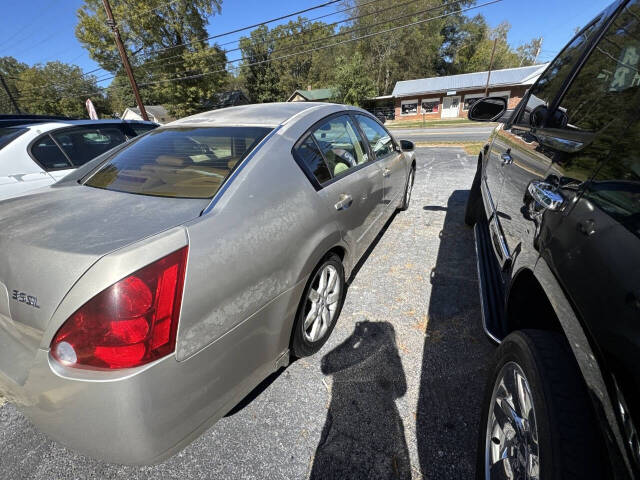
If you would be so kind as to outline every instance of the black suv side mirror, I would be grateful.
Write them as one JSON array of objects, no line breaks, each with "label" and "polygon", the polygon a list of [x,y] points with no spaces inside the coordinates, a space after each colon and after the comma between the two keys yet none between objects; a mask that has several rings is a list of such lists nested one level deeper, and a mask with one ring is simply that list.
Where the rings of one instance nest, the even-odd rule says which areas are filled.
[{"label": "black suv side mirror", "polygon": [[402,151],[406,151],[409,152],[414,150],[414,143],[410,141],[406,140],[400,140],[400,146]]},{"label": "black suv side mirror", "polygon": [[507,102],[505,98],[501,97],[485,97],[473,103],[468,113],[468,119],[481,122],[490,122],[498,120],[507,110]]}]

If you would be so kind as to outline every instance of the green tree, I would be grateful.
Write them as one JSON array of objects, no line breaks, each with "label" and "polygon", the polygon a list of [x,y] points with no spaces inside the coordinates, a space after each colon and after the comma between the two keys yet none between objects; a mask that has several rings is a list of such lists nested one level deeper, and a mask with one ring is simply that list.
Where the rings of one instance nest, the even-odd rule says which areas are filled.
[{"label": "green tree", "polygon": [[[164,103],[173,115],[182,116],[200,111],[203,103],[215,93],[224,89],[227,81],[226,56],[218,46],[211,46],[206,42],[208,17],[221,12],[222,0],[177,0],[169,2],[165,0],[112,0],[112,10],[127,50],[131,58],[144,103]],[[114,95],[114,105],[120,108],[132,99],[125,93],[120,59],[101,0],[85,0],[77,13],[76,37],[89,52],[90,56],[106,70],[116,75],[116,86],[108,91]]]},{"label": "green tree", "polygon": [[94,104],[99,115],[110,115],[110,109],[104,96],[98,87],[95,75],[84,75],[79,67],[55,61],[42,65],[35,65],[21,71],[16,82],[18,94],[18,101],[21,109],[24,113],[58,115],[86,118],[87,114],[85,103],[86,99],[90,98]]},{"label": "green tree", "polygon": [[334,56],[327,50],[312,51],[303,55],[295,55],[299,52],[316,48],[324,44],[328,36],[333,35],[333,28],[322,22],[311,22],[300,16],[298,19],[278,26],[270,30],[265,26],[261,26],[252,31],[248,37],[243,37],[240,41],[243,62],[240,66],[240,77],[251,98],[257,102],[280,101],[285,100],[294,90],[310,86],[319,88],[328,86],[333,82],[335,73]]},{"label": "green tree", "polygon": [[338,67],[336,73],[336,77],[335,86],[338,92],[336,96],[333,100],[339,103],[349,104],[357,106],[362,106],[364,100],[375,95],[376,92],[373,80],[367,76],[362,74],[365,67],[365,62],[360,52],[356,52],[349,60],[341,56],[338,60]]},{"label": "green tree", "polygon": [[[12,57],[0,57],[0,72],[10,93],[16,101],[19,100],[19,93],[18,89],[19,75],[29,67],[27,65],[18,61]],[[0,113],[15,113],[15,109],[11,102],[9,97],[4,88],[0,87]]]},{"label": "green tree", "polygon": [[542,44],[542,36],[531,40],[530,42],[520,45],[516,50],[517,54],[520,59],[520,66],[526,66],[533,65],[539,55]]}]

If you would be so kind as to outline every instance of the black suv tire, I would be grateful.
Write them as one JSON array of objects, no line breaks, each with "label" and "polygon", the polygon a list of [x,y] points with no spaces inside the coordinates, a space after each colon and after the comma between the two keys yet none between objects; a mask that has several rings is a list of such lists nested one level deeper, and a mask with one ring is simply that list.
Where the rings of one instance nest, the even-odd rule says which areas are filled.
[{"label": "black suv tire", "polygon": [[535,418],[539,459],[539,479],[596,479],[604,478],[600,441],[586,388],[574,357],[564,336],[557,333],[537,330],[525,330],[515,332],[506,337],[496,352],[495,360],[486,387],[480,426],[476,470],[476,479],[492,478],[485,476],[486,457],[490,441],[502,448],[496,437],[487,438],[489,412],[495,391],[502,391],[498,385],[506,368],[515,364],[520,368],[528,383],[534,412],[528,419]]}]

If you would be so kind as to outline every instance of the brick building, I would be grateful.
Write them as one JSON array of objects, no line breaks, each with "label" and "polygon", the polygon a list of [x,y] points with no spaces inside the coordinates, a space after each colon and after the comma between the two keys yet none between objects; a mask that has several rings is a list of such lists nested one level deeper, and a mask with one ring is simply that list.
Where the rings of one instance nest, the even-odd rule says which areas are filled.
[{"label": "brick building", "polygon": [[[439,118],[455,118],[466,117],[469,108],[475,100],[484,96],[488,71],[465,74],[401,81],[397,82],[394,88],[392,96],[394,100],[395,121],[409,120],[429,120]],[[492,71],[490,76],[488,96],[502,96],[507,99],[509,108],[514,108],[527,90],[537,79],[544,70],[548,64],[543,64],[534,66],[497,70]]]}]

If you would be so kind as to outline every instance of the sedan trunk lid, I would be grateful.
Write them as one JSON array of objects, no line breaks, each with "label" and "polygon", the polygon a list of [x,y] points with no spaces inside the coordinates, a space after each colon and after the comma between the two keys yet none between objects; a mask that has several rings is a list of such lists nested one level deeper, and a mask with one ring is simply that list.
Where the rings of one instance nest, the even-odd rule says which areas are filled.
[{"label": "sedan trunk lid", "polygon": [[21,384],[25,380],[30,365],[42,340],[42,334],[58,305],[77,280],[101,257],[120,248],[183,223],[198,216],[209,200],[178,199],[137,195],[75,185],[66,187],[51,188],[35,194],[0,202],[0,370]]}]

